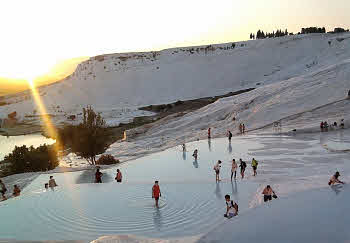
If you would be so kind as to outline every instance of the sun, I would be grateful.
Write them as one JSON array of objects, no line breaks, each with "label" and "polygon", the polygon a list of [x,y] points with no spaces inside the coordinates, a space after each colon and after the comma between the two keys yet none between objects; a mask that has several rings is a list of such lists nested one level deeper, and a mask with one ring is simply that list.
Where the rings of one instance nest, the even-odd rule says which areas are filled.
[{"label": "sun", "polygon": [[34,88],[35,86],[34,85],[34,81],[31,79],[27,79],[28,85],[29,83],[30,88]]}]

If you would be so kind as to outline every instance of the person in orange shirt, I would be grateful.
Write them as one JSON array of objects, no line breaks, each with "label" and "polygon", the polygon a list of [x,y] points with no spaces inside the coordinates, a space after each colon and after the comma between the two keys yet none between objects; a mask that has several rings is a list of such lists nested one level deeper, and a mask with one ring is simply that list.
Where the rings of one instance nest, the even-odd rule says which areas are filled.
[{"label": "person in orange shirt", "polygon": [[161,198],[161,193],[159,185],[159,182],[157,181],[155,181],[155,183],[152,188],[152,198],[156,199],[155,200],[155,203],[157,208],[159,207],[158,203],[160,196]]}]

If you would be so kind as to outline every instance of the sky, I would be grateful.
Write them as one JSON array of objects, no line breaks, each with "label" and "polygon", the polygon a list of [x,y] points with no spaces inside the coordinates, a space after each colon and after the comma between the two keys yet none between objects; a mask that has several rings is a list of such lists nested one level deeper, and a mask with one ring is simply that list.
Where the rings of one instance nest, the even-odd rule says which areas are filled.
[{"label": "sky", "polygon": [[41,81],[46,79],[53,81],[68,75],[73,71],[78,63],[88,57],[103,54],[120,52],[158,50],[178,46],[186,46],[237,41],[249,39],[249,32],[255,32],[259,29],[266,31],[288,28],[289,32],[298,32],[302,27],[315,26],[326,27],[327,31],[337,27],[350,28],[350,0],[344,0],[193,0],[179,0],[175,1],[161,0],[100,0],[96,1],[84,0],[12,0],[0,2],[0,85],[4,88],[9,82],[13,84],[35,79],[41,75]]}]

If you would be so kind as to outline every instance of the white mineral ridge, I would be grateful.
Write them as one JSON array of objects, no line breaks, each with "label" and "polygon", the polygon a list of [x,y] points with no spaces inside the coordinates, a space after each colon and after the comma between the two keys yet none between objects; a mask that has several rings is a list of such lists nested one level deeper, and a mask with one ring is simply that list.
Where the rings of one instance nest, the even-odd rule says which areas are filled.
[{"label": "white mineral ridge", "polygon": [[[65,120],[64,115],[80,113],[83,106],[92,105],[97,111],[101,112],[110,124],[118,123],[119,121],[148,113],[137,111],[136,108],[145,105],[165,103],[188,99],[218,95],[247,88],[257,88],[255,92],[227,99],[223,103],[231,102],[231,111],[237,113],[246,108],[254,106],[253,110],[246,110],[241,112],[248,113],[252,123],[262,123],[299,112],[343,98],[349,86],[350,33],[343,34],[317,34],[289,36],[280,38],[237,42],[232,50],[232,43],[207,46],[175,48],[156,52],[111,54],[94,57],[80,64],[72,75],[60,82],[38,89],[48,113],[56,115],[53,122],[59,122]],[[32,114],[37,109],[34,101],[29,92],[5,97],[5,101],[12,104],[0,107],[0,113],[2,117],[13,111],[17,111],[21,117]],[[280,113],[274,113],[272,109],[280,109]],[[267,114],[262,121],[260,113]],[[242,114],[238,117],[246,118],[247,114]],[[332,46],[328,45],[328,40],[332,40]],[[224,114],[217,115],[222,118]]]}]

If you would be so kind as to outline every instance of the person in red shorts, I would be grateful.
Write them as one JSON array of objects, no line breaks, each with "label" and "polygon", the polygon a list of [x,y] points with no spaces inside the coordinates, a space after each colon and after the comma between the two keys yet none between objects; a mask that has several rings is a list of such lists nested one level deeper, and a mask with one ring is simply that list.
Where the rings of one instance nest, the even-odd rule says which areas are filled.
[{"label": "person in red shorts", "polygon": [[152,188],[152,198],[156,199],[155,200],[156,205],[157,209],[159,207],[158,203],[159,199],[161,196],[160,188],[158,183],[160,182],[156,181],[155,182],[155,183]]}]

